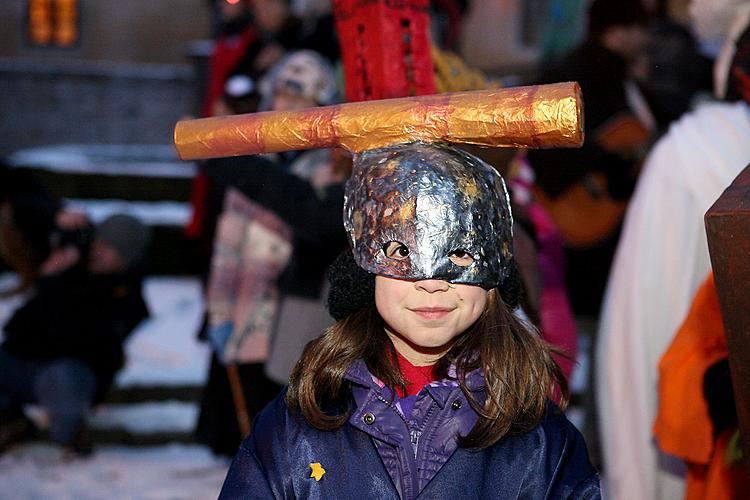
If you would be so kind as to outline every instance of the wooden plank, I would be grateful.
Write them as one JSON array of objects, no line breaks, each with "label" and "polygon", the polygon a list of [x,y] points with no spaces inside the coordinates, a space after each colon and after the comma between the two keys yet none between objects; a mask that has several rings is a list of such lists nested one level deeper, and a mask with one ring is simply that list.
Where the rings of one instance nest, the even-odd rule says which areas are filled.
[{"label": "wooden plank", "polygon": [[726,333],[729,352],[729,362],[743,446],[743,456],[745,468],[750,475],[750,212],[750,165],[744,169],[707,212],[705,219],[710,255]]}]

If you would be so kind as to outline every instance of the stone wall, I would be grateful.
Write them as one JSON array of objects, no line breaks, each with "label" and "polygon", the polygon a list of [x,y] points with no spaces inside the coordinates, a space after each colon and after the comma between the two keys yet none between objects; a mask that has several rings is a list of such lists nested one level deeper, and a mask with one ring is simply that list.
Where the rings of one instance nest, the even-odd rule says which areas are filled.
[{"label": "stone wall", "polygon": [[42,66],[35,59],[0,59],[0,138],[0,155],[19,149],[34,146],[65,143],[171,144],[174,123],[183,116],[196,113],[198,97],[196,80],[192,65],[153,65],[84,61],[47,61]]}]

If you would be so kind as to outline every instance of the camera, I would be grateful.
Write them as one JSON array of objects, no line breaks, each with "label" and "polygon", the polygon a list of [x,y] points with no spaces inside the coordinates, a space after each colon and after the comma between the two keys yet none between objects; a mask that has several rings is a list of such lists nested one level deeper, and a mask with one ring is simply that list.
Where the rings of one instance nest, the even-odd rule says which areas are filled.
[{"label": "camera", "polygon": [[53,249],[61,248],[68,245],[73,245],[78,249],[82,257],[87,257],[94,235],[94,229],[91,225],[86,227],[71,229],[62,229],[58,228],[53,230],[50,235],[50,247]]}]

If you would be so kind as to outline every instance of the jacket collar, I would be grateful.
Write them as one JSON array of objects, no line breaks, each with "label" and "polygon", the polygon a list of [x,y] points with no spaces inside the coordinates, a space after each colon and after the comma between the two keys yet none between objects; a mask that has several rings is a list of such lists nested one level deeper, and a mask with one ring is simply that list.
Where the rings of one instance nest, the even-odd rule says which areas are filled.
[{"label": "jacket collar", "polygon": [[[361,389],[354,391],[355,399],[360,405],[360,399],[365,397],[368,392],[373,391],[377,394],[389,400],[392,398],[393,391],[370,372],[364,361],[360,359],[352,364],[346,374],[345,378]],[[450,366],[449,371],[449,378],[433,381],[424,388],[442,409],[451,399],[459,385],[456,375],[455,366]],[[466,375],[466,387],[473,393],[478,402],[483,403],[485,383],[481,369],[476,369]]]}]

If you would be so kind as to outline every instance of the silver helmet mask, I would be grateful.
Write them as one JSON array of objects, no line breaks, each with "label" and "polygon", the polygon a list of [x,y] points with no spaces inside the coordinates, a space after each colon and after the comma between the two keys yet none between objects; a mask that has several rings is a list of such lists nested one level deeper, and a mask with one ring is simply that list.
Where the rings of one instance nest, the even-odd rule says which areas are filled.
[{"label": "silver helmet mask", "polygon": [[505,183],[496,170],[480,159],[463,151],[443,145],[409,143],[367,151],[355,156],[352,175],[346,185],[344,208],[344,224],[349,236],[355,260],[360,267],[374,274],[401,279],[442,279],[452,283],[478,285],[488,289],[498,286],[509,273],[512,259],[512,217]]}]

